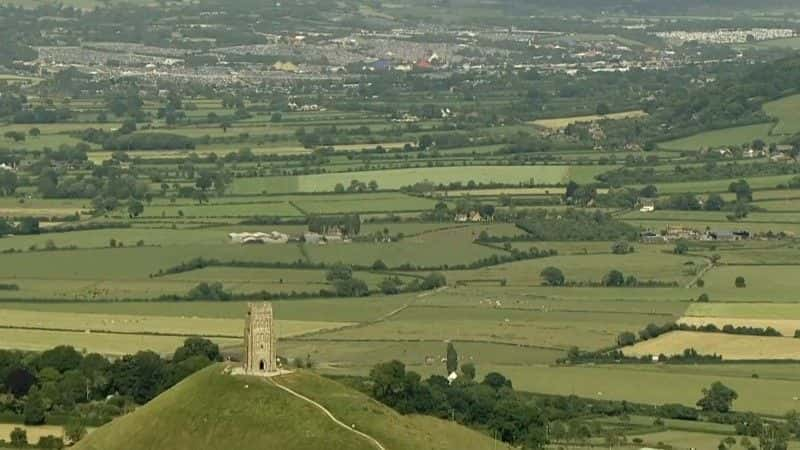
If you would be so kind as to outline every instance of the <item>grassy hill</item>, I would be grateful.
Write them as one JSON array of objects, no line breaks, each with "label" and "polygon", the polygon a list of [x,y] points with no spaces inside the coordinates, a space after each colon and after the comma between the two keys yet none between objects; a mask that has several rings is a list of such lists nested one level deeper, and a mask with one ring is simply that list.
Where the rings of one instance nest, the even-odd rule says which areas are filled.
[{"label": "grassy hill", "polygon": [[[259,378],[230,376],[222,373],[223,366],[215,365],[192,376],[139,409],[95,431],[74,448],[81,450],[104,450],[123,447],[127,450],[164,449],[178,450],[251,449],[280,448],[286,450],[300,450],[324,448],[375,450],[375,446],[362,437],[337,425],[319,409]],[[338,383],[307,372],[301,372],[280,377],[282,384],[322,404],[340,420],[374,437],[388,449],[395,450],[414,449],[461,450],[494,448],[491,439],[479,433],[449,422],[422,416],[403,416],[361,394]]]}]

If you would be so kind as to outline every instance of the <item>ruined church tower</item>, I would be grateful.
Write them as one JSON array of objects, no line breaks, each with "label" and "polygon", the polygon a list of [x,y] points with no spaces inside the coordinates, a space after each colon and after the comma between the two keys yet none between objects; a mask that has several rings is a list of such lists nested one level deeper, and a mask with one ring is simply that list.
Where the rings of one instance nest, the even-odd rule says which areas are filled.
[{"label": "ruined church tower", "polygon": [[277,371],[276,353],[277,331],[274,326],[272,303],[263,303],[249,303],[244,332],[245,346],[243,368],[246,374],[263,374]]}]

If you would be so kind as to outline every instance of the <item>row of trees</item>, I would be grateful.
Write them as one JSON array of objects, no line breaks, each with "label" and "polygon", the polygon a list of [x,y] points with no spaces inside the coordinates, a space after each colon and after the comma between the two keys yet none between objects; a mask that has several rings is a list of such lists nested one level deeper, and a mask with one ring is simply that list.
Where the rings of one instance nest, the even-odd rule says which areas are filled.
[{"label": "row of trees", "polygon": [[70,417],[84,424],[100,425],[130,410],[133,405],[145,403],[187,376],[221,358],[218,346],[203,338],[188,338],[174,353],[170,359],[164,359],[154,352],[144,351],[112,360],[96,353],[84,354],[69,346],[59,346],[38,354],[16,351],[0,350],[0,392],[8,395],[0,396],[0,411],[20,416],[27,425],[38,425],[46,423],[51,416]]}]

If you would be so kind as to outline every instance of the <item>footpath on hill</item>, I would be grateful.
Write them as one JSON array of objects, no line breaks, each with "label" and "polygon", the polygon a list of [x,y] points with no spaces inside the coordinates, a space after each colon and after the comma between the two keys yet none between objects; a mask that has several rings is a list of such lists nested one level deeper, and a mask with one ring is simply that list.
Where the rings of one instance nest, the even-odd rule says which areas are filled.
[{"label": "footpath on hill", "polygon": [[282,385],[275,380],[273,376],[266,379],[277,387],[298,398],[309,403],[319,409],[329,417],[335,424],[360,436],[372,443],[377,448],[380,450],[387,450],[377,439],[367,434],[357,430],[341,421],[332,414],[329,410],[319,403],[287,387]]}]

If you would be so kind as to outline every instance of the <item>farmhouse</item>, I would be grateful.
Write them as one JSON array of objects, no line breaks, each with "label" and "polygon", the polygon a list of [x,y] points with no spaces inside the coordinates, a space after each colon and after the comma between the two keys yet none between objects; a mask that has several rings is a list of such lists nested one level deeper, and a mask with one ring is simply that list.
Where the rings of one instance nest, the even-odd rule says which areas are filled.
[{"label": "farmhouse", "polygon": [[667,240],[695,240],[699,239],[701,235],[697,230],[679,225],[668,225],[666,231],[665,236]]},{"label": "farmhouse", "polygon": [[732,231],[722,230],[712,230],[707,232],[706,239],[710,240],[723,241],[732,241],[745,240],[750,238],[750,232],[745,230]]}]

